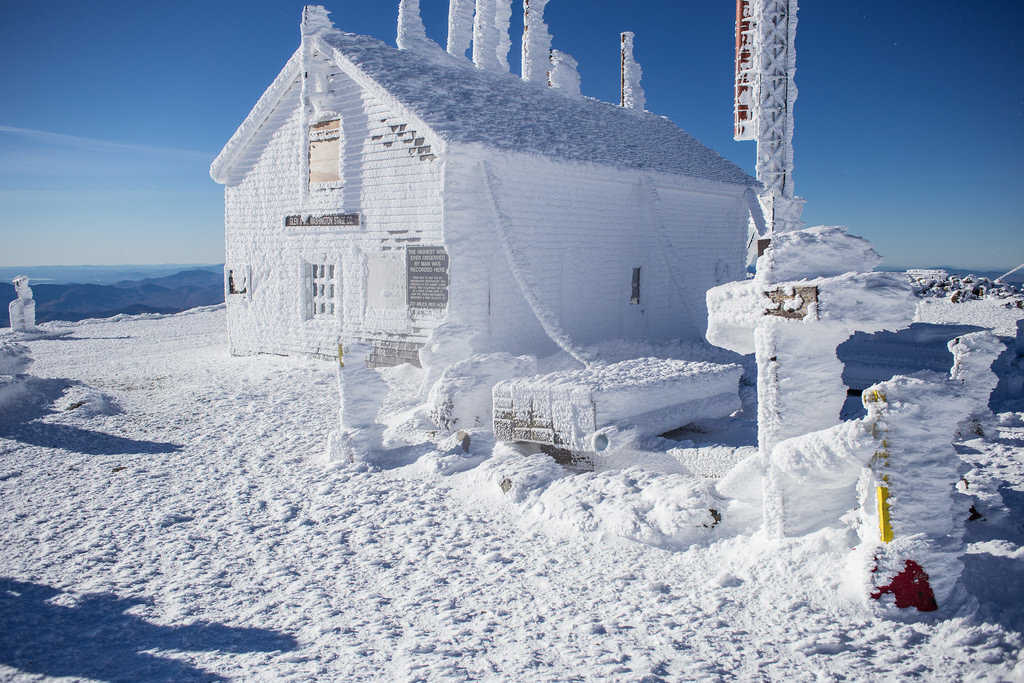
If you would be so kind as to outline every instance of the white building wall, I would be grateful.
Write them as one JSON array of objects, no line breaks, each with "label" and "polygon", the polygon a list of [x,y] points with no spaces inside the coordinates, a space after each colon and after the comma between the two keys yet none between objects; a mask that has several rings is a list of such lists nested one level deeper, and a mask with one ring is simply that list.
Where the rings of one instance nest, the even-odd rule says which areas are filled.
[{"label": "white building wall", "polygon": [[[706,328],[705,291],[725,280],[744,278],[746,216],[741,187],[671,176],[652,177],[661,201],[652,203],[638,173],[596,166],[565,164],[527,155],[488,155],[488,160],[501,185],[495,189],[500,209],[528,262],[536,294],[576,344],[588,344],[611,338],[701,338]],[[554,350],[522,295],[493,228],[494,218],[479,162],[469,155],[449,163],[446,204],[450,243],[459,225],[477,226],[477,239],[453,255],[453,292],[487,309],[487,331],[482,350],[542,353]],[[471,255],[487,268],[465,279],[478,287],[456,287],[456,267]],[[641,267],[640,304],[631,304],[633,267]]]},{"label": "white building wall", "polygon": [[[442,164],[433,145],[405,119],[333,67],[329,69],[331,95],[322,101],[323,118],[341,118],[341,181],[305,191],[307,178],[299,82],[295,83],[248,146],[248,156],[237,161],[234,176],[240,180],[226,187],[226,268],[249,272],[248,293],[227,296],[230,347],[233,353],[293,353],[336,357],[338,344],[361,339],[423,340],[443,316],[443,311],[407,311],[401,282],[389,283],[391,298],[380,291],[367,292],[367,266],[378,272],[405,272],[405,247],[410,244],[441,245],[441,190]],[[334,264],[341,285],[333,317],[308,318],[306,264]],[[285,227],[285,216],[360,213],[360,225],[349,227]],[[383,258],[395,258],[393,267],[380,268]],[[394,308],[373,305],[397,301]]]}]

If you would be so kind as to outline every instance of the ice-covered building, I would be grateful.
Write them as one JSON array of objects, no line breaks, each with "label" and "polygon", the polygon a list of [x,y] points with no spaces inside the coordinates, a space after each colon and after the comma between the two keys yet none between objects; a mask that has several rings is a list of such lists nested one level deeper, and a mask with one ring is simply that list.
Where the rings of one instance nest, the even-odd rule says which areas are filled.
[{"label": "ice-covered building", "polygon": [[[505,352],[540,355],[615,338],[701,338],[706,326],[705,292],[711,287],[744,276],[749,204],[744,196],[754,179],[663,117],[580,96],[537,77],[536,53],[531,58],[532,81],[508,73],[507,62],[474,45],[475,62],[467,58],[466,17],[457,32],[463,54],[449,54],[425,38],[415,2],[403,0],[398,50],[376,39],[335,30],[322,7],[304,9],[300,46],[213,163],[210,175],[225,186],[227,311],[231,352],[337,356],[339,344],[370,344],[369,367],[429,363],[421,348],[444,348],[448,337],[458,340],[446,363],[470,353]],[[474,40],[508,54],[507,23],[479,21],[480,1]],[[489,34],[505,31],[505,42]]]}]

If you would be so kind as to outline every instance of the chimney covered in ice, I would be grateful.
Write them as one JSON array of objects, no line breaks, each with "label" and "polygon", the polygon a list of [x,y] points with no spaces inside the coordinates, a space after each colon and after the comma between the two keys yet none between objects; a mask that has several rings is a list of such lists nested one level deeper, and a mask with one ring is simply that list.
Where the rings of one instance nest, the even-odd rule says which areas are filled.
[{"label": "chimney covered in ice", "polygon": [[556,49],[552,49],[550,55],[551,68],[548,77],[550,87],[561,90],[570,95],[581,95],[580,80],[577,61],[569,55]]},{"label": "chimney covered in ice", "polygon": [[546,81],[550,64],[551,36],[543,19],[543,13],[548,0],[524,0],[524,31],[522,45],[522,78],[527,81]]},{"label": "chimney covered in ice", "polygon": [[621,83],[620,106],[630,109],[644,110],[646,104],[644,91],[640,83],[642,72],[641,68],[634,58],[633,49],[634,32],[621,32]]},{"label": "chimney covered in ice", "polygon": [[448,22],[447,51],[451,55],[459,57],[465,57],[466,50],[470,47],[473,38],[474,22],[474,0],[450,0]]},{"label": "chimney covered in ice", "polygon": [[399,8],[397,38],[396,42],[399,49],[411,50],[434,49],[440,47],[427,38],[420,12],[420,0],[400,0]]},{"label": "chimney covered in ice", "polygon": [[473,60],[477,67],[484,70],[498,72],[508,72],[509,66],[507,58],[511,43],[508,33],[511,17],[511,0],[477,0],[473,36]]},{"label": "chimney covered in ice", "polygon": [[302,36],[309,36],[314,35],[322,31],[332,29],[333,25],[329,18],[329,13],[323,6],[313,5],[307,5],[303,7],[302,22],[299,29]]}]

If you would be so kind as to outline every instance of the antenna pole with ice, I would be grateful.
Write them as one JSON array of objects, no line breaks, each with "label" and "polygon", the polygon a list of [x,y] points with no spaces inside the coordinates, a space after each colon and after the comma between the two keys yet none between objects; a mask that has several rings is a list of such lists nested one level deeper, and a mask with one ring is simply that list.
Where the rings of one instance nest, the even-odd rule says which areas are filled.
[{"label": "antenna pole with ice", "polygon": [[758,197],[769,233],[800,229],[803,199],[794,195],[793,170],[793,110],[798,91],[794,82],[796,53],[795,46],[797,0],[737,0],[734,139],[739,140],[756,140],[756,175],[763,187]]}]

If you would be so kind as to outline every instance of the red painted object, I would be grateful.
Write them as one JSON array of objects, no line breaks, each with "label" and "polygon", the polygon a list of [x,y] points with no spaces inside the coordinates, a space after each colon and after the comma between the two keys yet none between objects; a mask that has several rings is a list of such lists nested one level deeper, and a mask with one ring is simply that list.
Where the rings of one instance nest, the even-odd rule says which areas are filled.
[{"label": "red painted object", "polygon": [[922,612],[933,611],[937,609],[937,604],[928,580],[928,575],[919,564],[911,560],[906,560],[906,565],[903,571],[896,575],[889,585],[877,588],[871,597],[879,600],[884,593],[892,593],[895,599],[895,605],[899,608],[915,607]]}]

